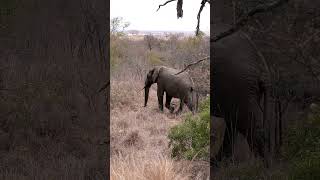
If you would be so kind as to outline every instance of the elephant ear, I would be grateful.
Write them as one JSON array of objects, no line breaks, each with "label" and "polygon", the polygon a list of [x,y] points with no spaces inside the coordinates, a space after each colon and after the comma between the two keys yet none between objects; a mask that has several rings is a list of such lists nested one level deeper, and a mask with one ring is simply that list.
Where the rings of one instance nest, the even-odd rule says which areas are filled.
[{"label": "elephant ear", "polygon": [[152,79],[154,83],[157,81],[159,74],[161,68],[159,67],[160,68],[157,67],[153,69],[152,78]]}]

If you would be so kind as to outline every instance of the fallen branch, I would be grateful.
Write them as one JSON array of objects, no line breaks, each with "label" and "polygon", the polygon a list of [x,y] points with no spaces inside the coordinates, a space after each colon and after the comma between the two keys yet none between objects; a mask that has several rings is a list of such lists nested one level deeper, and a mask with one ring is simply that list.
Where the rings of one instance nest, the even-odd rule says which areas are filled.
[{"label": "fallen branch", "polygon": [[166,1],[164,4],[160,4],[157,10],[157,12],[160,8],[161,7],[166,5],[171,2],[175,1],[177,0],[170,0]]},{"label": "fallen branch", "polygon": [[191,66],[195,65],[201,62],[210,58],[210,56],[208,56],[206,57],[201,59],[197,61],[187,65],[184,69],[174,75],[177,75],[185,71],[186,70]]},{"label": "fallen branch", "polygon": [[221,39],[234,33],[240,30],[241,27],[245,26],[249,19],[255,15],[255,14],[267,12],[272,10],[275,8],[280,6],[285,3],[288,3],[289,0],[278,0],[278,1],[259,6],[255,8],[250,11],[243,17],[238,20],[235,25],[226,31],[213,37],[210,41],[212,42],[216,42]]}]

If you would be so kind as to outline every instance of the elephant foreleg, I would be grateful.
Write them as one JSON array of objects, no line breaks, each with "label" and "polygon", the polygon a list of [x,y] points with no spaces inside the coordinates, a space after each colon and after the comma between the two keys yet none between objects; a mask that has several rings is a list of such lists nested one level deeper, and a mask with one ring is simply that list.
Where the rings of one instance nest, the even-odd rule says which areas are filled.
[{"label": "elephant foreleg", "polygon": [[164,91],[159,88],[158,88],[157,92],[158,98],[158,102],[160,111],[163,111],[163,97]]},{"label": "elephant foreleg", "polygon": [[173,113],[174,109],[174,107],[170,105],[171,103],[172,97],[167,94],[166,95],[166,105],[165,103],[166,109],[167,107],[170,111],[170,113]]}]

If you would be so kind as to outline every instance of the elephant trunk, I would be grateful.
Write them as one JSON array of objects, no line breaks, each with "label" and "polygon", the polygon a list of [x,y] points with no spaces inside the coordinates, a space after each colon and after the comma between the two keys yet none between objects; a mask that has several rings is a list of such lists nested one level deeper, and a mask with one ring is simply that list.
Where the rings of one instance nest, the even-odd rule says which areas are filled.
[{"label": "elephant trunk", "polygon": [[147,105],[149,93],[150,86],[146,86],[145,89],[145,100],[144,107],[148,106]]}]

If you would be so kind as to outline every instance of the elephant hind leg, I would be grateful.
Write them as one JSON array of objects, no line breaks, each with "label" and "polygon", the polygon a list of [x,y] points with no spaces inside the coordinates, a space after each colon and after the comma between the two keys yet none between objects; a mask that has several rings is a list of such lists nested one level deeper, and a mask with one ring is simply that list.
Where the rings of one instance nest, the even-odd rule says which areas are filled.
[{"label": "elephant hind leg", "polygon": [[235,133],[236,133],[235,129],[232,128],[228,122],[225,130],[222,146],[221,148],[221,152],[219,152],[223,155],[221,156],[230,157],[232,155],[233,151],[233,144],[235,137]]},{"label": "elephant hind leg", "polygon": [[172,96],[171,96],[166,93],[166,100],[165,107],[170,110],[170,113],[173,113],[174,111],[174,107],[172,106],[171,105]]},{"label": "elephant hind leg", "polygon": [[255,131],[253,131],[252,135],[247,137],[247,141],[249,146],[250,146],[250,150],[255,154],[263,158],[264,158],[264,150],[263,137],[260,136],[262,135],[260,135]]},{"label": "elephant hind leg", "polygon": [[183,99],[180,99],[180,105],[178,111],[176,112],[177,114],[181,113],[183,109],[184,103]]}]

